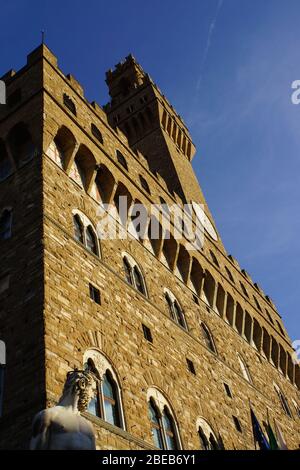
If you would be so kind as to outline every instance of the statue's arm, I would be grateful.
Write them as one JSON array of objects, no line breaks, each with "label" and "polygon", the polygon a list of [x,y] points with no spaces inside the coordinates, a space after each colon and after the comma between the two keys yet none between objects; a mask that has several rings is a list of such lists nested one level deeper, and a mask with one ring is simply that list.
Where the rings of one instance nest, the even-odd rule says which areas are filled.
[{"label": "statue's arm", "polygon": [[45,410],[38,413],[35,417],[33,421],[32,428],[32,436],[30,444],[30,450],[45,450],[49,448],[49,433],[51,421],[49,410]]}]

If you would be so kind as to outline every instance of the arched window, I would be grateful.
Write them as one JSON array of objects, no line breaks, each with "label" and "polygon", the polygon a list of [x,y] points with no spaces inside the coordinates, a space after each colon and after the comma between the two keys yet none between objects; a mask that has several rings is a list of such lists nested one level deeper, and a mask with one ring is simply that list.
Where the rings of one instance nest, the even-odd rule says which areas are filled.
[{"label": "arched window", "polygon": [[96,176],[95,185],[97,189],[97,193],[98,193],[100,197],[98,199],[105,203],[110,203],[113,193],[115,185],[115,178],[105,165],[101,164],[98,168],[97,174]]},{"label": "arched window", "polygon": [[268,318],[270,322],[274,325],[274,322],[272,317],[267,309],[265,310]]},{"label": "arched window", "polygon": [[123,226],[123,227],[127,227],[128,221],[128,217],[133,200],[131,193],[128,190],[124,184],[120,182],[117,187],[116,192],[115,190],[114,201],[115,207],[117,211],[116,217]]},{"label": "arched window", "polygon": [[262,312],[262,309],[256,297],[254,295],[253,298],[255,302],[255,304],[258,310]]},{"label": "arched window", "polygon": [[67,168],[72,157],[76,144],[76,140],[74,136],[70,130],[66,126],[61,126],[57,132],[55,138],[50,144],[45,154],[52,159],[60,168],[65,169]]},{"label": "arched window", "polygon": [[46,153],[59,167],[63,169],[65,164],[65,155],[63,150],[60,146],[59,143],[54,140],[53,140],[50,145]]},{"label": "arched window", "polygon": [[171,291],[165,290],[165,296],[168,306],[171,318],[182,327],[187,330],[187,325],[186,323],[184,314],[182,309],[179,303]]},{"label": "arched window", "polygon": [[8,142],[13,156],[16,163],[17,167],[19,167],[26,163],[36,156],[37,150],[33,141],[30,133],[26,125],[22,121],[13,127],[10,131],[8,135]]},{"label": "arched window", "polygon": [[166,443],[167,449],[172,450],[177,450],[176,435],[173,419],[167,407],[164,407],[163,413],[162,416],[163,422],[163,426],[165,433]]},{"label": "arched window", "polygon": [[246,364],[242,358],[238,355],[238,359],[240,366],[241,371],[244,378],[250,383],[252,383],[252,380],[248,366]]},{"label": "arched window", "polygon": [[94,156],[92,153],[85,145],[81,144],[77,152],[72,166],[69,175],[74,181],[87,191],[90,191],[91,182],[93,177],[96,166],[96,161]]},{"label": "arched window", "polygon": [[229,278],[232,283],[236,283],[235,282],[231,272],[227,267],[226,265],[225,268],[225,269]]},{"label": "arched window", "polygon": [[137,290],[146,296],[147,295],[145,283],[143,276],[139,267],[133,258],[127,254],[123,254],[123,264],[125,276],[126,281],[130,284]]},{"label": "arched window", "polygon": [[214,255],[213,251],[210,250],[210,255],[213,262],[217,267],[221,267],[220,266],[215,254]]},{"label": "arched window", "polygon": [[96,388],[94,397],[90,400],[87,411],[95,416],[99,417],[109,423],[120,428],[124,428],[124,420],[121,400],[120,389],[117,377],[114,371],[106,357],[96,350],[88,350],[84,356],[84,369],[89,370],[93,373],[96,381]]},{"label": "arched window", "polygon": [[180,445],[179,436],[175,420],[170,407],[165,398],[157,389],[152,388],[148,390],[147,396],[148,400],[148,414],[150,422],[153,441],[156,447],[163,450],[176,450],[180,449]]},{"label": "arched window", "polygon": [[200,446],[201,450],[220,450],[221,447],[215,434],[208,422],[202,418],[198,418],[196,425],[199,438],[200,442]]},{"label": "arched window", "polygon": [[98,249],[97,245],[96,236],[92,227],[90,226],[88,226],[86,230],[86,246],[88,250],[97,255],[98,253]]},{"label": "arched window", "polygon": [[118,409],[117,386],[113,379],[109,370],[107,370],[103,377],[103,391],[104,411],[105,417],[107,421],[116,426],[120,427],[120,419]]},{"label": "arched window", "polygon": [[76,240],[80,242],[80,243],[84,243],[84,230],[83,225],[80,218],[78,214],[77,214],[73,217],[74,227],[74,233]]},{"label": "arched window", "polygon": [[77,210],[73,210],[73,217],[74,235],[76,240],[84,245],[87,249],[87,250],[96,255],[99,256],[100,252],[98,238],[95,230],[91,222],[84,214]]},{"label": "arched window", "polygon": [[103,139],[101,131],[93,124],[91,124],[91,131],[94,137],[102,144],[103,144]]},{"label": "arched window", "polygon": [[10,176],[13,170],[12,165],[7,153],[6,147],[4,141],[0,140],[0,182],[2,181],[9,176]]},{"label": "arched window", "polygon": [[122,165],[125,170],[128,171],[128,168],[126,160],[122,153],[118,150],[116,152],[118,162]]},{"label": "arched window", "polygon": [[207,326],[203,323],[201,323],[201,329],[202,337],[207,348],[211,350],[211,351],[215,353],[217,352],[214,341],[212,335],[209,330]]},{"label": "arched window", "polygon": [[142,293],[145,294],[143,279],[140,271],[138,267],[136,266],[134,266],[133,271],[134,279],[134,283],[137,289],[138,290]]},{"label": "arched window", "polygon": [[246,289],[244,284],[240,281],[240,286],[244,295],[249,298],[249,295]]},{"label": "arched window", "polygon": [[13,214],[12,209],[4,209],[2,213],[0,215],[0,240],[6,240],[12,237],[12,224]]},{"label": "arched window", "polygon": [[125,275],[125,277],[127,282],[132,285],[133,283],[132,275],[131,270],[131,266],[126,257],[124,257],[123,260],[123,264]]},{"label": "arched window", "polygon": [[159,413],[152,399],[149,402],[148,409],[149,417],[151,424],[151,430],[155,446],[160,449],[164,449],[162,434],[162,432],[160,422],[160,418]]},{"label": "arched window", "polygon": [[275,383],[274,385],[275,391],[276,391],[280,401],[282,407],[287,416],[288,416],[291,418],[292,418],[292,414],[289,406],[288,401],[286,397],[281,390]]},{"label": "arched window", "polygon": [[149,194],[151,194],[149,186],[147,182],[144,177],[140,175],[140,182],[143,189]]},{"label": "arched window", "polygon": [[76,111],[76,107],[72,99],[65,93],[64,92],[63,98],[63,102],[66,107],[76,116],[77,115]]}]

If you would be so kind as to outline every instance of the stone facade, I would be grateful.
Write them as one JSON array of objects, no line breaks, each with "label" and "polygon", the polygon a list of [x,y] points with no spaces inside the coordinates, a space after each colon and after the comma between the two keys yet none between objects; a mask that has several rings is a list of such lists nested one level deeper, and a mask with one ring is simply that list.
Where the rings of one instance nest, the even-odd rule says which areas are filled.
[{"label": "stone facade", "polygon": [[[74,237],[74,210],[83,215],[96,227],[98,205],[95,182],[100,181],[102,201],[112,202],[117,194],[126,194],[148,207],[163,200],[171,205],[194,201],[204,204],[206,215],[215,225],[190,164],[196,151],[186,126],[151,79],[130,55],[105,77],[113,100],[103,108],[86,100],[81,86],[71,75],[65,76],[58,67],[56,56],[43,44],[29,55],[26,66],[16,73],[11,71],[2,78],[7,84],[8,105],[0,107],[0,137],[12,170],[0,183],[0,214],[6,206],[13,209],[12,237],[1,241],[0,302],[0,337],[7,345],[3,414],[0,420],[0,448],[28,448],[32,418],[36,412],[57,402],[62,390],[66,374],[72,367],[82,368],[87,350],[99,351],[109,362],[117,377],[123,412],[123,430],[88,412],[84,415],[94,423],[98,449],[155,449],[148,413],[148,389],[157,388],[169,404],[176,427],[178,445],[185,449],[201,449],[197,423],[201,417],[227,449],[254,449],[249,402],[261,423],[277,421],[290,449],[300,445],[300,367],[294,364],[291,342],[273,302],[226,251],[219,237],[216,241],[206,233],[203,250],[186,252],[179,240],[164,248],[163,239],[154,248],[134,238],[99,241],[99,252],[95,254]],[[138,263],[146,285],[145,295],[126,281],[123,262],[125,252]],[[186,329],[171,318],[164,290],[170,290],[180,304],[185,318]],[[15,142],[25,141],[25,131],[19,127],[21,122],[29,133],[35,149],[31,158],[20,162]],[[215,351],[211,350],[201,328],[203,322],[213,338]],[[89,284],[100,290],[100,305],[90,298]],[[82,185],[75,173],[75,160],[85,175]],[[284,408],[274,385],[287,400],[291,417]],[[150,327],[153,343],[145,339],[143,325]],[[117,149],[126,161],[127,171],[117,158]],[[187,368],[187,358],[194,364],[195,374]],[[169,265],[162,261],[163,253],[169,253]],[[241,432],[236,429],[233,416],[239,419]],[[9,279],[9,287],[1,290],[4,279]],[[230,387],[232,397],[226,394],[224,383]],[[148,183],[149,191],[143,187],[140,177]]]}]

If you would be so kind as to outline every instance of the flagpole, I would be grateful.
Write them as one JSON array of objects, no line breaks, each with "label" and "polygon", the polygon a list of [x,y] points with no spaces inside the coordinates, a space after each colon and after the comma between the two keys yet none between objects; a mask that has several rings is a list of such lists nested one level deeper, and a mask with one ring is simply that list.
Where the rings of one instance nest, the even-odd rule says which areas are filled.
[{"label": "flagpole", "polygon": [[252,407],[251,406],[251,402],[250,398],[248,398],[249,404],[250,413],[251,425],[252,430],[253,438],[255,449],[256,450],[257,450],[257,446],[255,436],[253,430],[253,424],[252,420],[251,411]]}]

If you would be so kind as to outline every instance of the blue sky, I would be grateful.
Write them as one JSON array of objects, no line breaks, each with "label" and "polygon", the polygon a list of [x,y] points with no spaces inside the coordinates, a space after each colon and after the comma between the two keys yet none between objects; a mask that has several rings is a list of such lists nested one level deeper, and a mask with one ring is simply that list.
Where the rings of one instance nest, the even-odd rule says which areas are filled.
[{"label": "blue sky", "polygon": [[192,134],[197,150],[194,167],[228,252],[233,254],[240,263],[274,300],[292,338],[299,339],[300,245],[298,239],[300,231],[299,203],[300,199],[300,107],[291,104],[291,83],[300,77],[299,30],[300,4],[299,0],[189,0],[185,2],[177,0],[154,0],[150,2],[131,0],[109,2],[101,0],[79,1],[18,1],[2,2],[0,35],[1,47],[0,73],[24,65],[28,53],[40,43],[40,29],[45,29],[47,44],[59,58],[59,65],[65,73],[71,72],[84,86],[87,98],[105,104],[108,99],[103,73],[131,52],[155,81],[185,120]]}]

